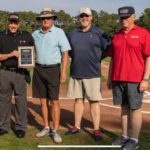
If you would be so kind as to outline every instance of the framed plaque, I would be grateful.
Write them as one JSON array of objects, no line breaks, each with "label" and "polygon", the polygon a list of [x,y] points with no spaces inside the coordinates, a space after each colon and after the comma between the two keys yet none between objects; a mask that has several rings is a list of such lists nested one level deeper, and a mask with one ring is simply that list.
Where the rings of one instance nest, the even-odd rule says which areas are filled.
[{"label": "framed plaque", "polygon": [[19,68],[28,68],[36,66],[35,65],[35,57],[34,46],[19,46],[18,49],[19,52],[18,65]]}]

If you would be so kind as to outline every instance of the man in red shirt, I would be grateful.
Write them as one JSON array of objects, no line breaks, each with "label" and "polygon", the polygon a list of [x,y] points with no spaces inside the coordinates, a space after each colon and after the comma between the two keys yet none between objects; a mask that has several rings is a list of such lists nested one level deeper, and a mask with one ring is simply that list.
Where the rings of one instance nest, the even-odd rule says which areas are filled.
[{"label": "man in red shirt", "polygon": [[[150,36],[149,32],[145,29],[134,24],[135,18],[135,11],[133,7],[127,6],[126,7],[122,7],[118,9],[118,13],[120,18],[120,21],[122,28],[121,30],[115,33],[112,42],[112,46],[109,52],[109,56],[113,58],[112,59],[109,72],[108,87],[111,88],[112,86],[114,104],[120,104],[122,109],[121,110],[122,132],[123,132],[121,137],[112,143],[114,145],[121,145],[124,150],[133,150],[138,148],[138,141],[139,133],[141,128],[142,120],[141,107],[143,96],[143,92],[147,89],[149,84],[150,68]],[[130,137],[128,133],[129,129],[129,124],[131,124],[132,130]]]}]

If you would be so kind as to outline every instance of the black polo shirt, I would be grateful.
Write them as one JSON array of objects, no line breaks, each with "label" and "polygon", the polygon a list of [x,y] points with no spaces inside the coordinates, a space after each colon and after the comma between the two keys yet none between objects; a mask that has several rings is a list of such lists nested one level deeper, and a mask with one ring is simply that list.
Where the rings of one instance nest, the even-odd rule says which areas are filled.
[{"label": "black polo shirt", "polygon": [[105,51],[110,44],[110,40],[105,32],[100,29],[100,28],[94,26],[90,26],[92,27],[86,32],[83,32],[81,28],[77,28],[70,32],[68,36],[71,46],[72,49],[70,53],[71,53],[71,59],[72,57],[71,65],[71,69],[70,71],[71,77],[76,78],[91,78],[100,77],[100,64],[101,58],[103,51]]},{"label": "black polo shirt", "polygon": [[[18,46],[32,46],[34,45],[34,41],[30,33],[25,31],[17,31],[16,33],[12,33],[8,31],[2,31],[4,32],[0,32],[0,53],[3,54],[7,54],[13,51],[14,50],[18,50]],[[6,67],[9,68],[17,68],[18,66],[18,58],[14,57],[10,57],[12,58],[9,58],[3,61],[1,61],[1,65]]]}]

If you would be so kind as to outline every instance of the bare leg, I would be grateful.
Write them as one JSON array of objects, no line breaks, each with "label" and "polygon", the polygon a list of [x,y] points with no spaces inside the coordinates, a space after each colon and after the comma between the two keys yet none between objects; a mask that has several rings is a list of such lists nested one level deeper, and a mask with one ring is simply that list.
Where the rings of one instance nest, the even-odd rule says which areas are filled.
[{"label": "bare leg", "polygon": [[84,109],[84,100],[82,99],[76,99],[75,101],[74,108],[75,122],[75,127],[79,127],[80,129],[81,125],[81,120],[83,115]]},{"label": "bare leg", "polygon": [[131,120],[132,132],[131,137],[136,138],[138,139],[141,127],[142,123],[142,116],[141,109],[136,109],[138,110],[132,110],[131,113]]},{"label": "bare leg", "polygon": [[99,130],[100,124],[100,107],[99,102],[90,102],[90,110],[93,122],[94,128],[94,130]]},{"label": "bare leg", "polygon": [[124,105],[122,107],[121,114],[122,128],[122,134],[126,136],[128,136],[129,128],[129,124],[130,120],[129,122],[130,116],[130,110],[128,106]]},{"label": "bare leg", "polygon": [[60,118],[60,105],[59,100],[52,100],[51,102],[50,100],[51,106],[51,113],[52,117],[53,125],[54,130],[57,130],[59,128]]},{"label": "bare leg", "polygon": [[50,126],[49,125],[48,120],[48,112],[47,99],[43,98],[39,100],[41,100],[41,107],[43,118],[45,128],[46,127]]}]

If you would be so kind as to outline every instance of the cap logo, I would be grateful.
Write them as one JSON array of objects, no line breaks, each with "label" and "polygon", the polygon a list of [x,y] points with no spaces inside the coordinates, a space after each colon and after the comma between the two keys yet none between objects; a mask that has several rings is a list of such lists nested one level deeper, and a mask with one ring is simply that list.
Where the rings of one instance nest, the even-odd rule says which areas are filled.
[{"label": "cap logo", "polygon": [[121,9],[120,12],[121,14],[128,13],[128,9]]},{"label": "cap logo", "polygon": [[11,19],[19,19],[19,17],[15,15],[12,15],[8,18]]}]

